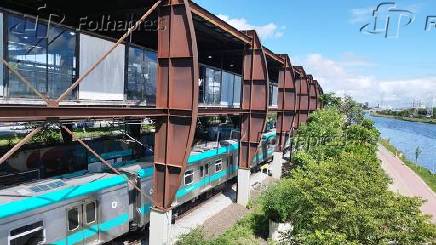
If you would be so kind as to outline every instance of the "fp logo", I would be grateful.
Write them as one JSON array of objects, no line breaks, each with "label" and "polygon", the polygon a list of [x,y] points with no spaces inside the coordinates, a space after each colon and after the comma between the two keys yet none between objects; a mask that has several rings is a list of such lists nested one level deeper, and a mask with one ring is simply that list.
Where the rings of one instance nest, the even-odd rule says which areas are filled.
[{"label": "fp logo", "polygon": [[374,35],[384,35],[385,38],[398,38],[400,33],[400,28],[410,25],[415,19],[415,16],[413,12],[406,10],[398,9],[393,1],[379,4],[373,12],[373,22],[365,25],[360,29],[361,32]]}]

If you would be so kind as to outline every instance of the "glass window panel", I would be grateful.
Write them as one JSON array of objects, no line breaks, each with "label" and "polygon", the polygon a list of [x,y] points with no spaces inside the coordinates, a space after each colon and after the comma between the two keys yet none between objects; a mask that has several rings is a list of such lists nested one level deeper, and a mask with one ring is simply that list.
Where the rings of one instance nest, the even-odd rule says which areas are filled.
[{"label": "glass window panel", "polygon": [[193,181],[193,172],[194,171],[190,170],[186,172],[184,177],[184,181],[185,185],[188,185],[192,183]]},{"label": "glass window panel", "polygon": [[147,103],[148,106],[155,106],[156,104],[156,91],[157,71],[158,67],[157,60],[157,56],[156,52],[146,51],[145,52],[147,60],[147,71],[148,73],[146,85],[146,91],[145,91]]},{"label": "glass window panel", "polygon": [[242,87],[241,89],[242,83],[242,77],[237,75],[235,75],[234,86],[234,90],[233,97],[234,95],[233,102],[234,106],[239,107],[241,102],[241,93]]},{"label": "glass window panel", "polygon": [[86,212],[86,220],[87,224],[90,224],[95,222],[96,220],[96,204],[95,202],[91,202],[85,205],[87,206],[85,208]]},{"label": "glass window panel", "polygon": [[[8,47],[9,61],[25,78],[29,80],[36,89],[42,93],[47,95],[47,27],[40,23],[37,25],[33,19],[17,17],[18,16],[9,15],[8,20],[8,29],[9,33],[8,38]],[[11,72],[9,72],[9,92],[11,97],[21,97],[36,98],[36,95],[26,86],[20,81],[18,77]]]},{"label": "glass window panel", "polygon": [[[4,14],[0,13],[0,57],[1,59],[5,58],[3,56],[4,52],[3,45],[3,15]],[[4,66],[2,63],[0,66],[0,96],[1,98],[4,94],[4,72],[3,68]]]},{"label": "glass window panel", "polygon": [[274,106],[278,106],[278,88],[277,86],[273,86],[272,93],[272,105]]},{"label": "glass window panel", "polygon": [[143,93],[146,82],[145,73],[146,65],[144,61],[144,55],[143,50],[138,48],[131,47],[129,48],[128,65],[128,70],[127,93],[127,100],[142,100],[145,96]]},{"label": "glass window panel", "polygon": [[222,73],[223,79],[222,77],[221,92],[221,105],[228,106],[232,106],[233,104],[233,93],[234,79],[234,75],[230,73],[226,72],[224,72]]},{"label": "glass window panel", "polygon": [[204,166],[200,166],[199,169],[201,179],[203,176],[204,178]]},{"label": "glass window panel", "polygon": [[156,91],[157,69],[157,53],[140,48],[131,47],[129,48],[128,67],[127,96],[127,100],[134,100],[144,102],[146,102],[148,106],[154,106],[156,102]]},{"label": "glass window panel", "polygon": [[205,85],[205,103],[211,105],[219,105],[220,103],[221,91],[221,71],[216,69],[210,68],[206,68]]},{"label": "glass window panel", "polygon": [[202,65],[200,65],[200,71],[199,91],[199,102],[200,104],[204,104],[206,103],[205,94],[206,93],[205,89],[206,73],[206,67]]},{"label": "glass window panel", "polygon": [[[33,19],[10,15],[8,17],[8,58],[11,64],[40,92],[51,98],[56,98],[70,86],[76,77],[76,33],[63,28],[52,26],[48,29],[46,24],[40,21],[37,23]],[[9,95],[12,97],[39,98],[25,85],[20,81],[18,77],[9,71]]]},{"label": "glass window panel", "polygon": [[71,232],[72,231],[76,230],[79,226],[79,213],[78,208],[73,208],[68,211],[68,228]]},{"label": "glass window panel", "polygon": [[208,175],[209,173],[209,164],[206,164],[205,167],[205,175]]},{"label": "glass window panel", "polygon": [[[47,57],[48,77],[48,96],[52,98],[57,98],[73,83],[76,77],[76,58],[77,60],[76,53],[77,34],[69,30],[53,26],[50,26],[48,38],[48,53]],[[70,93],[70,98],[73,98]]]}]

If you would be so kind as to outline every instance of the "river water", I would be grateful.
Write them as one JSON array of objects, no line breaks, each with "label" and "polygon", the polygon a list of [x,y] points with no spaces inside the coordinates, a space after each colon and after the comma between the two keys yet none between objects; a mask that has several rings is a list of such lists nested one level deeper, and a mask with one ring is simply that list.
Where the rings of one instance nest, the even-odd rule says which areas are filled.
[{"label": "river water", "polygon": [[418,160],[418,164],[430,170],[434,173],[436,173],[436,125],[423,123],[411,122],[388,118],[367,116],[375,122],[375,126],[381,132],[381,138],[390,139],[391,144],[404,153],[409,160],[415,161],[415,153],[418,145],[422,152],[419,156]]}]

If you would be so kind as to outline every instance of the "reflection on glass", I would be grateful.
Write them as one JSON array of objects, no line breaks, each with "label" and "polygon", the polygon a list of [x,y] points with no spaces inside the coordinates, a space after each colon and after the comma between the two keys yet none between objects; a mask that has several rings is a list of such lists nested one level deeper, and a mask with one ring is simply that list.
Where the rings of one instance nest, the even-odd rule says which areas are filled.
[{"label": "reflection on glass", "polygon": [[235,77],[233,74],[226,72],[223,71],[222,85],[221,90],[221,105],[227,106],[231,106],[233,105],[234,81]]},{"label": "reflection on glass", "polygon": [[218,105],[230,107],[240,107],[242,79],[241,76],[233,74],[217,68],[207,67],[201,64],[200,69],[199,94],[199,103],[206,105]]},{"label": "reflection on glass", "polygon": [[276,82],[272,81],[269,87],[269,106],[276,107],[278,106],[278,84]]},{"label": "reflection on glass", "polygon": [[242,77],[237,75],[235,75],[234,85],[233,102],[233,106],[238,107],[240,106],[241,101],[242,81]]},{"label": "reflection on glass", "polygon": [[127,100],[133,100],[142,102],[146,102],[148,106],[154,106],[156,102],[156,90],[157,68],[157,57],[156,53],[141,48],[129,47],[128,66],[127,96]]},{"label": "reflection on glass", "polygon": [[[69,30],[57,27],[51,25],[49,29],[46,24],[40,21],[37,23],[32,19],[9,15],[8,20],[8,57],[10,64],[21,73],[25,78],[29,80],[38,91],[52,98],[56,98],[70,86],[76,76],[76,33]],[[11,72],[9,72],[9,95],[13,97],[37,98],[35,94]]]}]

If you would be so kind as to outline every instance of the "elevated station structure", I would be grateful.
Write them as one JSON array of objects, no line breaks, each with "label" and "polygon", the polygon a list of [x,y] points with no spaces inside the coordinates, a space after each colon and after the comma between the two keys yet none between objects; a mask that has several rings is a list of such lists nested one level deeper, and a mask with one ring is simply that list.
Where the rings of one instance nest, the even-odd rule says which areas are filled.
[{"label": "elevated station structure", "polygon": [[73,122],[86,119],[118,119],[128,122],[136,123],[146,118],[153,118],[156,122],[154,158],[153,208],[150,224],[151,244],[164,244],[168,235],[169,219],[172,205],[186,169],[187,161],[192,149],[198,118],[209,116],[230,115],[240,118],[241,136],[239,149],[238,202],[243,205],[248,204],[249,192],[250,164],[257,152],[266,127],[268,115],[275,114],[277,119],[276,131],[277,139],[275,158],[277,162],[273,175],[279,177],[286,144],[297,128],[306,122],[310,113],[322,107],[320,100],[322,89],[318,82],[301,67],[292,65],[290,56],[283,54],[276,54],[262,45],[261,40],[254,30],[239,31],[192,1],[186,0],[151,0],[147,1],[79,0],[71,2],[48,0],[42,5],[37,0],[5,0],[0,3],[0,57],[3,64],[0,69],[0,122],[34,122],[36,129],[0,159],[0,164],[14,153],[48,122],[55,122],[65,126],[64,138],[72,138],[67,127]]}]

